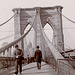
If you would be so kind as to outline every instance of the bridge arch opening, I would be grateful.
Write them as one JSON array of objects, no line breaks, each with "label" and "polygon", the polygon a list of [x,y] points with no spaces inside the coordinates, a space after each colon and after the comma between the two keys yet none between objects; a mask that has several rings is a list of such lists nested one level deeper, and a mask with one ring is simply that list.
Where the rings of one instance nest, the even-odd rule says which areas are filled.
[{"label": "bridge arch opening", "polygon": [[[33,57],[34,51],[34,37],[35,31],[34,33],[34,28],[32,26],[32,28],[29,33],[28,33],[24,39],[24,57],[27,57],[29,54],[29,57]],[[25,34],[29,29],[31,26],[29,23],[28,25],[24,31]]]},{"label": "bridge arch opening", "polygon": [[46,35],[51,42],[52,42],[53,38],[53,30],[49,23],[46,23],[45,27],[44,25],[44,30],[46,34]]}]

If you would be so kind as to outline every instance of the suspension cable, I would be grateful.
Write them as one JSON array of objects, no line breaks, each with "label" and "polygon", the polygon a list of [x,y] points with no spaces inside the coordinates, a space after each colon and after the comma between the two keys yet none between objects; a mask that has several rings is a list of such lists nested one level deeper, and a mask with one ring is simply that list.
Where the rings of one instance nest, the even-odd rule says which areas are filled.
[{"label": "suspension cable", "polygon": [[[57,46],[57,48],[58,48],[65,53],[66,52],[62,50],[61,47]],[[50,39],[52,38],[50,37],[49,37]],[[52,35],[52,34],[51,33],[51,35]],[[47,36],[47,35],[46,34],[46,36]],[[74,50],[73,49],[73,51],[74,51]]]},{"label": "suspension cable", "polygon": [[[50,22],[50,18],[48,23],[52,25],[60,32],[62,32],[55,26],[53,25],[55,25],[51,20]],[[60,42],[65,45],[71,49],[72,49],[72,48],[63,42]]]},{"label": "suspension cable", "polygon": [[32,25],[26,33],[25,33],[20,37],[14,41],[10,43],[4,47],[0,48],[0,53],[4,51],[8,48],[10,47],[22,39],[29,33],[32,27]]},{"label": "suspension cable", "polygon": [[[11,35],[10,35],[0,39],[0,41],[5,40],[3,39],[7,39],[15,35],[13,34]],[[28,23],[25,25],[25,29],[27,27],[29,23]],[[19,34],[18,32],[17,34]]]},{"label": "suspension cable", "polygon": [[[62,51],[63,51],[58,45],[57,48],[58,48]],[[50,39],[52,38],[50,37],[49,37]],[[51,32],[50,34],[52,35]],[[47,35],[46,34],[46,36],[47,36]],[[50,40],[50,42],[51,42],[51,41]]]},{"label": "suspension cable", "polygon": [[15,35],[13,34],[11,35],[10,35],[0,39],[0,41],[1,41],[5,39],[7,39]]},{"label": "suspension cable", "polygon": [[[20,37],[7,45],[4,47],[0,48],[0,53],[4,51],[8,48],[15,44],[19,41],[25,37],[26,37],[26,36],[30,31],[32,28],[34,24],[36,19],[36,14],[33,22],[33,23],[27,32],[22,35],[20,36],[22,37]],[[27,28],[28,23],[26,26]]]},{"label": "suspension cable", "polygon": [[[1,38],[0,41],[7,39],[15,35],[16,34],[11,34],[11,35]],[[16,35],[19,34],[18,32]]]},{"label": "suspension cable", "polygon": [[[70,21],[70,22],[75,23],[75,21],[72,20],[63,15],[59,10],[58,13],[59,13],[65,18]],[[65,45],[71,49],[72,49],[72,48],[65,44]],[[62,43],[64,44],[63,41]]]},{"label": "suspension cable", "polygon": [[5,24],[11,20],[16,14],[16,12],[13,16],[3,23],[1,24],[0,25],[1,26]]},{"label": "suspension cable", "polygon": [[72,20],[63,15],[62,13],[58,11],[62,16],[68,20],[73,23],[75,23],[75,21]]},{"label": "suspension cable", "polygon": [[42,32],[45,40],[46,40],[50,50],[52,53],[56,61],[58,60],[56,59],[60,59],[63,58],[56,48],[51,42],[48,38],[42,28]]}]

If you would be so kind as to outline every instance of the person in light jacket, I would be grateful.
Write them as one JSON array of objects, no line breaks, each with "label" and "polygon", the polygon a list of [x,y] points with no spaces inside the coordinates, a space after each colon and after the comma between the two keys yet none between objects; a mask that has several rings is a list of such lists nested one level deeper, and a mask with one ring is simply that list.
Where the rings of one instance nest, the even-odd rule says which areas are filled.
[{"label": "person in light jacket", "polygon": [[17,75],[18,73],[18,67],[21,75],[22,69],[22,59],[23,53],[21,49],[19,49],[18,45],[15,45],[14,58],[15,56],[15,65],[16,69],[15,74]]}]

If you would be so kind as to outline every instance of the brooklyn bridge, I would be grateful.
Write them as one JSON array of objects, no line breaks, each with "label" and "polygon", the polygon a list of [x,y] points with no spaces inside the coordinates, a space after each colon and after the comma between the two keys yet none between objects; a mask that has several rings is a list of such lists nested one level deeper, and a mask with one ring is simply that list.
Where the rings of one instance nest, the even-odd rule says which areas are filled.
[{"label": "brooklyn bridge", "polygon": [[[0,26],[2,26],[6,24],[8,22],[13,18],[14,18],[14,31],[15,35],[14,37],[14,41],[11,42],[4,46],[0,48],[0,75],[14,75],[15,69],[15,60],[13,54],[13,53],[15,49],[15,45],[18,44],[20,49],[22,49],[24,54],[24,60],[22,62],[22,68],[23,70],[21,75],[52,75],[75,75],[75,58],[74,56],[70,56],[70,53],[75,51],[75,50],[71,50],[67,51],[64,50],[64,37],[62,23],[62,16],[63,16],[70,21],[72,21],[66,17],[62,14],[62,11],[63,7],[61,6],[55,6],[53,7],[42,7],[26,8],[15,8],[12,10],[14,13],[14,15],[12,17],[2,24]],[[36,65],[36,61],[32,60],[32,59],[34,56],[35,50],[36,52],[36,46],[39,45],[40,49],[42,52],[42,66],[40,70],[38,70]],[[51,40],[48,38],[46,33],[45,32],[44,27],[47,25],[49,25],[51,28],[53,32],[52,31],[52,35],[50,34],[47,35],[52,36]],[[29,43],[27,46],[27,41],[29,41]],[[28,38],[28,36],[30,38],[30,42]],[[27,60],[28,58],[29,56],[29,60]],[[20,75],[19,73],[18,75]]]}]

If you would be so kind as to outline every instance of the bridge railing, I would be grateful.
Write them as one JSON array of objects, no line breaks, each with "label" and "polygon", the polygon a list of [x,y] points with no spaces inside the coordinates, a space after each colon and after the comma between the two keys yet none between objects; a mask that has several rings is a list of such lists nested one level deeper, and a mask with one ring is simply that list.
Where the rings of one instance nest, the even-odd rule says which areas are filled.
[{"label": "bridge railing", "polygon": [[[56,75],[74,75],[75,74],[75,70],[72,66],[71,63],[72,65],[73,61],[69,61],[65,60],[65,59],[60,53],[54,46],[47,37],[45,33],[44,32],[43,30],[43,35],[47,43],[47,45],[49,49],[47,53],[45,54],[47,54],[46,57],[47,61],[51,66],[52,64],[52,66],[58,74]],[[60,62],[60,59],[64,59],[62,60]],[[63,60],[64,60],[64,61],[63,62]],[[68,72],[68,73],[67,74],[67,72]]]},{"label": "bridge railing", "polygon": [[45,39],[48,45],[48,50],[46,50],[46,60],[48,64],[52,66],[52,68],[54,68],[57,74],[58,75],[74,75],[75,73],[75,68],[74,70],[75,66],[75,60],[73,59],[69,59],[69,60],[64,58],[58,51],[55,47],[54,49],[54,47],[51,42],[50,42],[46,36],[45,35]]},{"label": "bridge railing", "polygon": [[49,64],[52,68],[56,70],[57,69],[57,65],[56,61],[51,52],[47,50],[45,60],[45,62]]},{"label": "bridge railing", "polygon": [[46,51],[46,60],[51,66],[52,64],[52,66],[56,71],[57,69],[57,60],[60,59],[64,59],[64,58],[60,53],[54,46],[50,41],[43,30],[42,31],[43,35],[48,47],[48,49],[46,49],[45,53]]},{"label": "bridge railing", "polygon": [[[58,74],[57,75],[75,75],[75,60],[74,59],[58,59],[58,65],[57,68],[58,68]],[[67,61],[67,63],[65,63]],[[70,63],[69,65],[68,63]],[[72,64],[70,65],[70,64]],[[73,65],[71,66],[71,65]]]},{"label": "bridge railing", "polygon": [[8,68],[15,65],[15,61],[14,63],[15,59],[16,58],[10,57],[0,57],[0,69]]},{"label": "bridge railing", "polygon": [[[21,42],[22,42],[25,37],[30,31],[32,27],[32,25],[29,29],[29,30],[16,40],[15,40],[12,42],[1,48],[0,49],[0,54],[3,53],[2,58],[1,56],[0,59],[0,66],[1,64],[0,68],[4,67],[6,62],[8,65],[8,62],[12,63],[10,62],[15,60],[12,59],[14,59],[12,55],[11,57],[11,54],[13,52],[11,52],[14,48],[15,44],[17,44]],[[7,50],[7,54],[9,52],[10,57],[6,56],[5,58],[3,55],[4,55],[5,55],[5,53]],[[25,26],[27,27],[27,26],[29,23]]]},{"label": "bridge railing", "polygon": [[[1,52],[5,53],[5,51],[8,51],[12,49],[15,45],[16,44],[21,43],[19,42],[23,42],[22,41],[25,37],[30,31],[32,27],[32,25],[26,33],[25,33],[20,37],[12,42],[1,48],[0,49],[0,53],[3,53]],[[29,23],[28,23],[25,28],[26,28]]]}]

